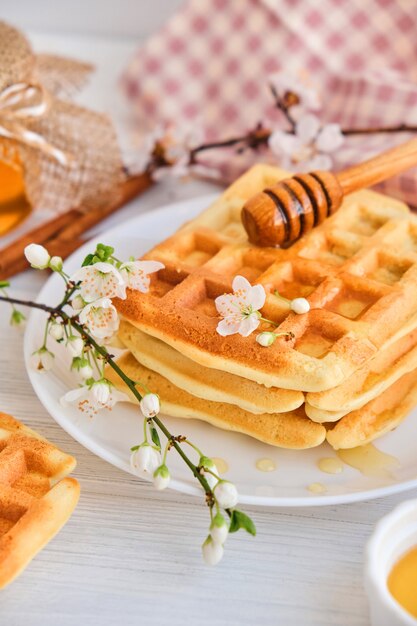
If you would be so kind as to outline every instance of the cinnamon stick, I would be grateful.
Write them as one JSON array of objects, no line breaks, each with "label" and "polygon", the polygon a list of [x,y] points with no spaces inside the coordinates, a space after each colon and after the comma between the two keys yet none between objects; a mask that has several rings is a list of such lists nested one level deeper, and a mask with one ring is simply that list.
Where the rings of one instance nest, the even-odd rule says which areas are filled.
[{"label": "cinnamon stick", "polygon": [[[47,243],[49,253],[53,256],[60,256],[64,259],[81,246],[86,241],[83,239],[77,239],[64,241],[57,239]],[[5,272],[0,271],[0,280],[5,280],[29,268],[29,265],[24,255],[22,253]]]},{"label": "cinnamon stick", "polygon": [[72,209],[33,229],[0,251],[0,279],[6,279],[22,271],[28,267],[24,254],[24,248],[31,243],[37,243],[47,247],[51,255],[57,255],[65,258],[83,244],[85,240],[80,236],[86,231],[142,193],[153,183],[151,179],[146,173],[126,179],[123,185],[120,196],[117,201],[107,206],[85,212],[81,207]]}]

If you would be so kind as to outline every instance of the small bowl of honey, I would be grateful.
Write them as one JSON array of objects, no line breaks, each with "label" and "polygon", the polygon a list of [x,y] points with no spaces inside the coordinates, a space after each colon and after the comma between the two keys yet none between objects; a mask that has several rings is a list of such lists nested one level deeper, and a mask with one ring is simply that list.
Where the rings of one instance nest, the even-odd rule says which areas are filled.
[{"label": "small bowl of honey", "polygon": [[371,622],[372,626],[417,626],[417,499],[403,502],[378,523],[366,549],[365,578],[365,584],[369,599]]}]

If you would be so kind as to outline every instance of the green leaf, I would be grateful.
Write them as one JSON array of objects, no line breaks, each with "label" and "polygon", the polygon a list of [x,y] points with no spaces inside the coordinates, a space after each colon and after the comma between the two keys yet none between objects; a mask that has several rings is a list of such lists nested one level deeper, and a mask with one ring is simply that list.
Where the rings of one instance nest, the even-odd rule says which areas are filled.
[{"label": "green leaf", "polygon": [[153,442],[160,450],[161,446],[160,439],[157,431],[155,427],[153,426],[150,427],[151,437]]},{"label": "green leaf", "polygon": [[82,264],[82,267],[88,266],[92,264],[93,262],[94,255],[92,254],[88,254],[85,258]]},{"label": "green leaf", "polygon": [[137,451],[139,449],[140,445],[136,445],[130,448],[131,452]]},{"label": "green leaf", "polygon": [[110,246],[107,246],[101,243],[96,245],[96,249],[94,252],[87,255],[82,264],[82,267],[95,264],[95,263],[108,261],[114,252],[114,248]]},{"label": "green leaf", "polygon": [[102,260],[107,260],[114,252],[114,248],[101,243],[99,243],[96,248],[96,250],[95,254]]},{"label": "green leaf", "polygon": [[256,535],[256,528],[254,523],[250,517],[241,511],[235,509],[232,513],[229,530],[229,533],[237,532],[241,528],[245,530],[250,534],[254,536]]},{"label": "green leaf", "polygon": [[9,281],[5,281],[4,280],[0,281],[0,288],[6,288],[10,286],[10,282]]}]

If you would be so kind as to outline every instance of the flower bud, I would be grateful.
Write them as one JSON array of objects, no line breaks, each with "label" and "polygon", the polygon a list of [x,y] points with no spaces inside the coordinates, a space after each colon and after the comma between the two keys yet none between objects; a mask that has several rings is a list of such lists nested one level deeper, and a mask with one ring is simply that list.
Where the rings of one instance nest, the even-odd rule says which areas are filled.
[{"label": "flower bud", "polygon": [[93,370],[89,363],[87,359],[79,357],[75,357],[72,362],[71,369],[76,369],[84,380],[89,380],[93,375]]},{"label": "flower bud", "polygon": [[82,365],[79,369],[79,373],[84,380],[87,380],[93,377],[93,370],[89,363],[87,362],[86,364]]},{"label": "flower bud", "polygon": [[81,337],[74,336],[70,336],[72,337],[69,337],[66,343],[66,347],[67,347],[72,357],[79,357],[82,355],[84,348],[84,343]]},{"label": "flower bud", "polygon": [[102,379],[93,383],[91,390],[95,399],[102,404],[106,404],[109,398],[111,389],[110,384],[106,380]]},{"label": "flower bud", "polygon": [[155,417],[159,413],[160,409],[160,405],[159,398],[156,394],[152,393],[148,393],[144,395],[140,402],[140,407],[142,412],[145,417],[150,418]]},{"label": "flower bud", "polygon": [[209,535],[204,543],[203,542],[202,550],[204,562],[208,565],[215,565],[219,563],[223,557],[224,551],[222,544],[217,542]]},{"label": "flower bud", "polygon": [[49,267],[54,271],[59,272],[62,270],[63,266],[63,261],[61,257],[57,256],[53,256],[50,260],[49,263]]},{"label": "flower bud", "polygon": [[50,256],[48,252],[43,246],[33,243],[25,247],[24,252],[25,256],[27,260],[33,268],[38,269],[44,269],[48,267],[50,259]]},{"label": "flower bud", "polygon": [[52,338],[58,341],[62,339],[64,335],[64,330],[63,325],[57,322],[52,322],[50,325],[49,329],[49,333]]},{"label": "flower bud", "polygon": [[226,541],[229,532],[229,528],[227,523],[224,517],[221,513],[217,513],[213,519],[210,528],[210,532],[212,537],[215,542],[222,544]]},{"label": "flower bud", "polygon": [[81,295],[76,295],[71,301],[71,306],[76,310],[81,310],[85,305],[86,304],[84,300]]},{"label": "flower bud", "polygon": [[161,464],[161,455],[155,448],[146,442],[144,442],[139,447],[139,448],[132,453],[130,461],[131,466],[140,477],[151,479],[158,468]]},{"label": "flower bud", "polygon": [[201,456],[199,460],[199,465],[202,469],[201,468],[200,472],[205,478],[210,488],[213,489],[218,482],[218,478],[211,473],[203,470],[206,468],[218,476],[219,472],[215,464],[212,459],[206,456]]},{"label": "flower bud", "polygon": [[222,508],[226,509],[235,507],[238,501],[238,493],[236,488],[234,484],[228,481],[220,480],[214,489],[214,495],[218,503]]},{"label": "flower bud", "polygon": [[13,326],[20,326],[24,323],[26,319],[25,315],[15,308],[12,312],[10,319],[10,324]]},{"label": "flower bud", "polygon": [[293,312],[297,314],[302,314],[306,313],[311,310],[310,309],[310,305],[307,299],[303,298],[294,298],[290,303],[290,307]]},{"label": "flower bud", "polygon": [[37,351],[33,353],[32,360],[32,365],[36,370],[41,371],[47,371],[53,368],[54,362],[54,354],[47,349],[46,347],[42,347]]},{"label": "flower bud", "polygon": [[156,470],[153,475],[154,479],[154,487],[158,490],[163,490],[169,486],[170,480],[170,473],[168,468],[165,464],[161,464]]},{"label": "flower bud", "polygon": [[274,343],[276,339],[276,333],[272,332],[265,331],[257,335],[256,340],[258,344],[264,347],[268,347]]}]

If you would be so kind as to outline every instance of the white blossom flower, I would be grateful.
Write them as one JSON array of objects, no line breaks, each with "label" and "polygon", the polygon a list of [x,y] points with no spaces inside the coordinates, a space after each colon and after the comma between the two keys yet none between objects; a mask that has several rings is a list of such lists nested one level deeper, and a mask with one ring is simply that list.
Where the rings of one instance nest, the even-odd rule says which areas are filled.
[{"label": "white blossom flower", "polygon": [[86,303],[82,297],[82,296],[78,294],[78,295],[74,297],[71,301],[71,306],[76,310],[81,310],[86,304]]},{"label": "white blossom flower", "polygon": [[160,403],[158,395],[153,393],[146,393],[142,398],[140,402],[140,408],[142,412],[145,417],[150,418],[155,417],[159,413],[160,409]]},{"label": "white blossom flower", "polygon": [[170,129],[165,140],[165,155],[166,159],[175,165],[181,162],[184,163],[188,163],[191,150],[201,144],[205,138],[205,134],[203,126],[196,121],[191,124],[183,124]]},{"label": "white blossom flower", "polygon": [[157,449],[146,442],[141,444],[138,449],[133,451],[130,460],[131,466],[140,477],[148,479],[152,479],[157,469],[161,464],[161,457],[160,453]]},{"label": "white blossom flower", "polygon": [[123,263],[120,267],[120,272],[127,286],[143,293],[147,293],[149,289],[150,281],[149,275],[162,269],[165,267],[163,263],[156,261],[131,261]]},{"label": "white blossom flower", "polygon": [[307,114],[296,123],[295,134],[277,130],[272,133],[268,142],[269,146],[273,153],[283,158],[282,166],[290,170],[296,170],[301,173],[314,170],[329,170],[332,165],[332,159],[329,154],[339,148],[343,143],[344,137],[338,124],[333,123],[321,126],[319,119],[315,115]]},{"label": "white blossom flower", "polygon": [[159,182],[165,179],[174,179],[183,178],[187,176],[190,172],[189,156],[186,156],[179,159],[171,165],[163,166],[159,167],[152,172],[152,178],[155,182]]},{"label": "white blossom flower", "polygon": [[61,257],[57,256],[53,256],[50,260],[49,263],[49,267],[54,271],[60,272],[62,270],[63,266],[63,261]]},{"label": "white blossom flower", "polygon": [[85,325],[94,337],[98,339],[107,339],[119,328],[119,319],[117,311],[109,298],[105,297],[88,304],[84,307],[79,316],[81,324]]},{"label": "white blossom flower", "polygon": [[214,517],[211,523],[210,528],[210,533],[214,541],[223,545],[228,536],[229,531],[229,527],[224,517],[221,513],[217,513]]},{"label": "white blossom flower", "polygon": [[91,385],[90,389],[94,397],[98,403],[105,405],[108,401],[112,388],[112,384],[105,379],[101,379],[96,381]]},{"label": "white blossom flower", "polygon": [[58,322],[52,321],[49,328],[49,333],[51,337],[57,341],[61,340],[63,338],[64,334],[64,329],[62,324]]},{"label": "white blossom flower", "polygon": [[81,282],[80,287],[80,294],[86,303],[90,303],[102,298],[107,298],[118,297],[122,299],[126,299],[126,285],[124,280],[119,271],[112,264],[105,262],[98,262],[98,263],[80,268],[71,278],[71,281],[75,283]]},{"label": "white blossom flower", "polygon": [[158,125],[149,133],[143,138],[139,151],[135,153],[133,166],[137,172],[144,172],[152,161],[152,157],[156,144],[163,141],[163,140],[166,135],[166,130],[162,125]]},{"label": "white blossom flower", "polygon": [[152,174],[153,179],[157,181],[167,178],[182,178],[188,175],[194,166],[190,162],[190,154],[191,150],[199,145],[204,141],[205,135],[203,125],[194,120],[193,124],[186,124],[173,128],[167,129],[164,137],[159,140],[162,145],[163,153],[164,157],[168,164],[164,166],[157,167]]},{"label": "white blossom flower", "polygon": [[33,368],[39,371],[47,371],[51,370],[54,364],[54,354],[45,347],[41,347],[41,348],[33,353],[31,360],[31,364]]},{"label": "white blossom flower", "polygon": [[99,410],[104,409],[111,410],[118,401],[129,401],[128,396],[114,388],[114,386],[109,387],[109,394],[105,403],[100,402],[93,392],[92,388],[84,385],[68,392],[60,400],[62,406],[69,406],[75,404],[79,410],[87,416],[91,418],[95,416]]},{"label": "white blossom flower", "polygon": [[297,314],[302,314],[306,313],[311,310],[310,309],[310,305],[307,299],[303,298],[296,298],[292,300],[291,299],[290,306],[291,310]]},{"label": "white blossom flower", "polygon": [[154,487],[158,490],[163,490],[169,486],[170,480],[170,473],[168,468],[165,464],[161,464],[155,471],[153,477],[153,481]]},{"label": "white blossom flower", "polygon": [[217,331],[220,335],[225,336],[231,335],[237,333],[245,337],[249,336],[259,325],[261,316],[259,311],[264,305],[266,296],[265,291],[262,285],[251,286],[247,279],[242,276],[236,276],[233,281],[232,286],[233,290],[233,294],[225,294],[216,298],[215,303],[217,310],[223,319],[217,326]]},{"label": "white blossom flower", "polygon": [[82,355],[84,348],[84,343],[81,337],[73,335],[68,338],[66,342],[66,346],[70,353],[73,358],[79,357]]},{"label": "white blossom flower", "polygon": [[218,503],[221,507],[226,509],[235,507],[238,501],[238,493],[236,488],[234,484],[228,481],[220,480],[214,489],[214,494],[216,499]]},{"label": "white blossom flower", "polygon": [[268,347],[272,345],[275,341],[276,339],[276,335],[274,332],[268,331],[264,331],[257,335],[256,340],[258,344],[264,347]]},{"label": "white blossom flower", "polygon": [[87,359],[79,357],[75,357],[72,362],[71,369],[76,369],[84,380],[88,380],[92,378],[93,374],[93,370]]},{"label": "white blossom flower", "polygon": [[215,565],[219,563],[223,557],[224,551],[222,544],[216,541],[209,535],[203,544],[202,548],[203,558],[204,562],[208,565]]},{"label": "white blossom flower", "polygon": [[[291,108],[291,115],[298,119],[299,115],[307,110],[316,111],[321,108],[320,98],[316,90],[308,82],[307,76],[302,77],[284,72],[278,72],[269,76],[269,82],[275,89],[281,100]],[[294,103],[290,102],[293,98]]]},{"label": "white blossom flower", "polygon": [[48,266],[51,258],[46,248],[38,244],[32,243],[25,247],[24,252],[25,256],[27,260],[33,268],[38,269],[46,269]]},{"label": "white blossom flower", "polygon": [[[200,474],[204,476],[210,488],[213,489],[217,483],[219,479],[217,477],[219,474],[217,467],[211,458],[205,456],[201,456],[199,462]],[[204,468],[209,469],[210,471],[204,471]]]}]

